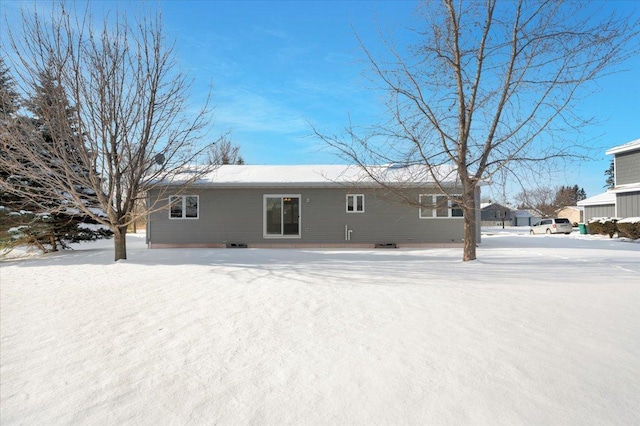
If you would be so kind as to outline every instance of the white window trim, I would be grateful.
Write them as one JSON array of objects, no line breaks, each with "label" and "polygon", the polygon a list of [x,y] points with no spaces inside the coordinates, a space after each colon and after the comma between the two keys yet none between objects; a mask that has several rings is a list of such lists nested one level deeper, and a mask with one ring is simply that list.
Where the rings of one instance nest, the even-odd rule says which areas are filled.
[{"label": "white window trim", "polygon": [[[262,214],[263,220],[263,238],[268,239],[298,239],[302,238],[302,199],[301,194],[263,194],[263,210]],[[298,207],[298,235],[285,235],[281,234],[279,235],[267,234],[267,221],[266,212],[267,202],[267,198],[296,198],[299,200]],[[284,209],[281,209],[281,224],[283,221]]]},{"label": "white window trim", "polygon": [[423,197],[431,197],[431,201],[435,207],[436,201],[435,197],[456,197],[458,194],[449,196],[443,194],[419,194],[419,208],[418,206],[419,219],[461,219],[465,216],[452,216],[452,203],[451,198],[447,200],[448,209],[447,212],[447,216],[437,216],[437,208],[430,208],[431,212],[430,216],[423,215],[423,211],[422,202]]},{"label": "white window trim", "polygon": [[[348,194],[346,195],[345,204],[345,208],[346,212],[350,214],[355,213],[364,213],[365,211],[365,198],[364,194]],[[357,200],[358,196],[362,198],[362,210],[357,210]],[[353,211],[349,211],[348,206],[349,208],[349,197],[353,198],[353,203],[354,209]]]},{"label": "white window trim", "polygon": [[[169,210],[168,215],[170,220],[198,220],[200,215],[199,212],[200,204],[198,195],[173,195],[169,197]],[[196,217],[186,217],[186,197],[196,197],[197,201],[197,210]],[[182,210],[182,217],[172,217],[171,212],[171,206],[174,198],[180,198],[182,205],[181,211]]]}]

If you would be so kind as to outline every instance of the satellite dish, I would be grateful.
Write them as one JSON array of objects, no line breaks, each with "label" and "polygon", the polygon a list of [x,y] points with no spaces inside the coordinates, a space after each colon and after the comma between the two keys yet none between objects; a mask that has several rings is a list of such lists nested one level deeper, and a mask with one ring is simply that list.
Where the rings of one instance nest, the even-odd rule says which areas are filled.
[{"label": "satellite dish", "polygon": [[159,153],[154,156],[155,163],[159,165],[163,165],[165,161],[165,155],[161,153]]}]

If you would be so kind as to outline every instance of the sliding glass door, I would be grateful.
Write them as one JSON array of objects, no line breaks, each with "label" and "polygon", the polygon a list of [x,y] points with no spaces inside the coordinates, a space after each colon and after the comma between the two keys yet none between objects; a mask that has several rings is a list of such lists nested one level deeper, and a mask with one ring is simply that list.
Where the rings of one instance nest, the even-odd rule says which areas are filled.
[{"label": "sliding glass door", "polygon": [[278,194],[269,194],[264,196],[264,237],[286,238],[287,237],[300,237],[300,195]]}]

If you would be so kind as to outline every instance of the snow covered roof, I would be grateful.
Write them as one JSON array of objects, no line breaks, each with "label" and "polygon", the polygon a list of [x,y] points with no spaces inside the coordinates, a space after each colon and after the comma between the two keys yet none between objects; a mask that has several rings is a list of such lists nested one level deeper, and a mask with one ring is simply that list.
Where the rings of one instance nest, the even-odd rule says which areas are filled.
[{"label": "snow covered roof", "polygon": [[515,217],[541,217],[541,215],[533,210],[529,209],[521,209],[515,211],[514,214]]},{"label": "snow covered roof", "polygon": [[616,186],[616,187],[610,190],[610,191],[614,193],[618,193],[633,192],[640,191],[640,182],[636,183],[634,183]]},{"label": "snow covered roof", "polygon": [[606,155],[609,155],[622,153],[634,150],[640,150],[640,139],[636,139],[636,140],[614,147],[606,151]]},{"label": "snow covered roof", "polygon": [[565,206],[561,208],[556,210],[558,212],[565,210],[583,211],[583,207],[581,206]]},{"label": "snow covered roof", "polygon": [[483,210],[487,208],[492,206],[496,206],[500,209],[507,209],[512,210],[510,207],[506,206],[503,205],[496,202],[490,202],[488,203],[481,203],[480,206],[481,210]]},{"label": "snow covered roof", "polygon": [[616,199],[615,193],[609,191],[577,202],[578,206],[585,206],[600,205],[615,204],[615,197]]},{"label": "snow covered roof", "polygon": [[[357,184],[367,186],[376,185],[376,181],[364,171],[361,167],[352,165],[222,165],[201,178],[194,185],[225,187],[230,187],[307,186],[316,187],[337,186],[347,184]],[[426,166],[402,166],[386,165],[384,166],[374,166],[370,168],[375,177],[386,183],[398,183],[404,185],[418,185],[433,184],[434,180]],[[456,170],[450,166],[440,166],[435,171],[442,182],[454,184],[456,180]]]}]

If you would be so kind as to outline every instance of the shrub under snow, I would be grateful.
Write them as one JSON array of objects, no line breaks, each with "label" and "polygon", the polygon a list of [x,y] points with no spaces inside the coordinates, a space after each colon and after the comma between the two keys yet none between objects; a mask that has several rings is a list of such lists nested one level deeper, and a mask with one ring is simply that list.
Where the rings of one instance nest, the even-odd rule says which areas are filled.
[{"label": "shrub under snow", "polygon": [[640,239],[640,217],[632,217],[623,219],[617,222],[617,227],[619,236],[628,238],[633,239]]},{"label": "shrub under snow", "polygon": [[636,239],[640,238],[640,217],[634,217],[621,219],[621,218],[604,217],[602,218],[592,218],[588,223],[588,230],[590,234],[597,234],[608,235],[611,239],[616,232],[619,237],[624,237],[632,239]]}]

